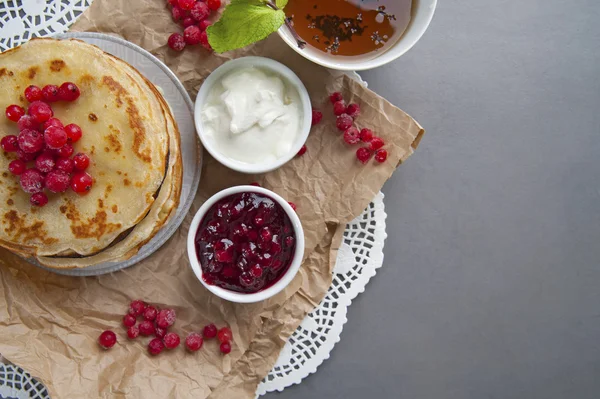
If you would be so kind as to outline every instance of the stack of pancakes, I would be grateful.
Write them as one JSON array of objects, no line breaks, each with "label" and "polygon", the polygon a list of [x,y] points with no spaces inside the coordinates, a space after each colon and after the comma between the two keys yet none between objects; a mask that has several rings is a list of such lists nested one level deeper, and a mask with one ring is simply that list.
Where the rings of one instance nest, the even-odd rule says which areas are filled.
[{"label": "stack of pancakes", "polygon": [[[83,136],[74,146],[75,152],[85,152],[92,160],[87,171],[94,177],[94,185],[89,193],[80,195],[70,190],[60,194],[49,193],[49,203],[40,209],[29,204],[29,195],[20,189],[18,177],[8,173],[8,163],[17,157],[13,154],[0,153],[0,245],[20,255],[36,258],[41,264],[53,268],[82,268],[105,262],[126,260],[131,257],[158,232],[175,212],[179,202],[182,180],[182,167],[179,132],[171,110],[155,86],[130,65],[96,47],[77,40],[35,39],[22,46],[0,54],[0,111],[12,103],[28,108],[22,92],[30,85],[42,87],[49,84],[59,85],[68,81],[77,84],[81,91],[79,99],[72,103],[60,102],[51,104],[55,114],[64,124],[75,123],[83,129]],[[11,134],[18,135],[18,125],[0,114],[0,137]]]}]

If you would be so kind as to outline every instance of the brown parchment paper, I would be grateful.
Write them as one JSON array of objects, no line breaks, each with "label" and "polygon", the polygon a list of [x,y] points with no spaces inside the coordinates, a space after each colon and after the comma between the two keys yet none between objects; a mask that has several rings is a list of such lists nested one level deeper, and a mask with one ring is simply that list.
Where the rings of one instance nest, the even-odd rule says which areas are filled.
[{"label": "brown parchment paper", "polygon": [[[44,382],[53,398],[134,398],[253,398],[257,385],[272,367],[283,345],[308,312],[318,304],[331,284],[332,270],[345,225],[363,210],[400,163],[411,156],[424,131],[410,116],[348,77],[313,64],[297,54],[275,35],[251,47],[222,55],[210,54],[198,46],[176,54],[166,46],[167,37],[177,29],[163,0],[126,1],[122,0],[96,0],[72,29],[116,34],[149,50],[171,67],[194,98],[203,80],[215,68],[227,60],[247,55],[258,55],[276,59],[294,70],[305,83],[315,107],[323,111],[324,121],[314,128],[307,143],[308,152],[276,171],[254,176],[236,173],[222,166],[205,153],[200,187],[192,208],[177,233],[154,255],[131,268],[108,275],[84,278],[60,276],[38,269],[5,250],[0,250],[0,294],[5,303],[0,309],[0,353]],[[186,237],[193,214],[209,196],[225,187],[257,181],[297,204],[306,235],[305,260],[298,275],[282,293],[263,303],[242,305],[224,301],[209,293],[197,280],[189,267],[186,251]],[[163,306],[175,307],[178,317],[174,330],[183,337],[210,322],[231,327],[234,335],[233,352],[227,356],[220,355],[215,340],[207,341],[197,354],[188,354],[181,348],[153,357],[146,353],[147,337],[128,342],[121,320],[130,300],[139,298]],[[341,91],[347,101],[361,104],[360,127],[369,127],[386,140],[389,157],[385,164],[360,165],[337,131],[326,94],[333,91]],[[100,350],[95,340],[104,328],[117,332],[119,343],[109,351]]]}]

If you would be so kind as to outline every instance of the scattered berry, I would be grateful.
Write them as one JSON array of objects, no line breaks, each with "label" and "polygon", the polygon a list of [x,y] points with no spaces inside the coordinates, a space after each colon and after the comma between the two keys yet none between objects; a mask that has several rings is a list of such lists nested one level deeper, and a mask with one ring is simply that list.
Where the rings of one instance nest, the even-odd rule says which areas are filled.
[{"label": "scattered berry", "polygon": [[[53,112],[51,108],[47,103],[40,101],[34,101],[29,105],[28,110],[28,114],[33,117],[36,123],[41,123],[45,122],[53,116]],[[19,124],[21,121],[19,119]]]},{"label": "scattered berry", "polygon": [[67,135],[64,129],[59,127],[54,126],[50,126],[49,128],[44,131],[44,138],[46,143],[49,148],[54,149],[58,149],[64,146],[67,142]]},{"label": "scattered berry", "polygon": [[295,212],[297,209],[297,208],[296,204],[292,202],[288,202],[288,203],[292,208]]},{"label": "scattered berry", "polygon": [[165,346],[165,345],[162,340],[158,338],[155,338],[150,341],[148,345],[148,349],[149,353],[153,355],[157,355],[161,353]]},{"label": "scattered berry", "polygon": [[172,13],[172,17],[176,22],[184,18],[185,16],[185,11],[181,8],[178,6],[173,6],[171,11]]},{"label": "scattered berry", "polygon": [[381,148],[385,145],[384,141],[381,138],[377,137],[373,137],[371,141],[369,143],[369,148],[373,151],[377,150]]},{"label": "scattered berry", "polygon": [[50,191],[54,193],[61,193],[66,191],[69,187],[71,180],[69,174],[61,170],[53,170],[46,175],[44,183],[46,187]]},{"label": "scattered berry", "polygon": [[354,103],[352,103],[347,106],[346,113],[355,119],[355,118],[359,116],[360,112],[360,106]]},{"label": "scattered berry", "polygon": [[136,323],[136,317],[130,314],[127,314],[123,317],[122,322],[123,320],[123,325],[127,327],[131,327],[135,325]]},{"label": "scattered berry", "polygon": [[357,128],[353,127],[349,127],[344,133],[344,141],[348,144],[352,145],[356,144],[360,142],[360,134]]},{"label": "scattered berry", "polygon": [[352,126],[353,120],[349,115],[345,114],[342,114],[338,116],[336,120],[336,124],[337,128],[341,131],[345,131]]},{"label": "scattered berry", "polygon": [[344,101],[342,100],[335,103],[334,102],[333,109],[334,115],[338,116],[346,113],[346,108],[347,108]]},{"label": "scattered berry", "polygon": [[356,152],[356,156],[359,161],[364,164],[366,164],[369,160],[372,154],[372,152],[366,147],[360,147]]},{"label": "scattered berry", "polygon": [[141,300],[135,300],[130,303],[128,313],[134,316],[141,316],[146,308],[147,307],[146,303]]},{"label": "scattered berry", "polygon": [[139,330],[141,335],[146,336],[154,335],[155,333],[155,327],[153,323],[149,321],[145,320],[139,324]]},{"label": "scattered berry", "polygon": [[307,146],[305,145],[303,145],[299,151],[296,156],[301,156],[305,154],[307,150]]},{"label": "scattered berry", "polygon": [[68,158],[59,158],[56,162],[56,169],[61,170],[67,173],[72,173],[74,169],[74,164],[72,159]]},{"label": "scattered berry", "polygon": [[195,20],[199,22],[207,18],[210,13],[210,11],[209,7],[206,3],[198,1],[192,6],[190,14]]},{"label": "scattered berry", "polygon": [[176,314],[174,310],[172,309],[163,309],[158,312],[158,314],[156,318],[156,322],[157,326],[163,328],[167,328],[174,324],[174,323],[176,319]]},{"label": "scattered berry", "polygon": [[[195,45],[199,43],[200,43],[200,37],[202,32],[198,26],[194,25],[190,26],[188,26],[184,31],[184,39],[187,45]],[[206,4],[204,3],[198,2],[197,4]]]},{"label": "scattered berry", "polygon": [[202,31],[200,37],[200,42],[204,48],[210,51],[212,51],[212,48],[208,40],[207,32],[206,31]]},{"label": "scattered berry", "polygon": [[379,163],[384,163],[387,159],[388,154],[387,150],[383,149],[380,149],[376,151],[374,159]]},{"label": "scattered berry", "polygon": [[21,117],[25,115],[25,110],[21,107],[17,105],[10,105],[6,108],[5,113],[8,119],[14,122],[18,122]]},{"label": "scattered berry", "polygon": [[74,124],[70,124],[66,126],[65,125],[64,129],[67,135],[67,141],[70,143],[74,143],[78,141],[82,136],[82,131],[80,127],[78,125]]},{"label": "scattered berry", "polygon": [[314,126],[320,123],[323,117],[323,113],[318,110],[314,109],[312,111],[312,126]]},{"label": "scattered berry", "polygon": [[190,351],[194,352],[199,350],[202,347],[203,343],[203,338],[197,333],[192,333],[190,334],[189,334],[185,341],[186,348]]},{"label": "scattered berry", "polygon": [[178,4],[181,9],[186,10],[191,10],[194,5],[195,5],[196,1],[197,0],[178,0]]},{"label": "scattered berry", "polygon": [[69,82],[65,82],[60,86],[59,91],[59,98],[63,101],[71,102],[77,100],[80,95],[80,91],[78,87],[73,83]]},{"label": "scattered berry", "polygon": [[334,104],[339,101],[343,101],[343,97],[341,93],[339,92],[333,92],[329,97],[331,103]]},{"label": "scattered berry", "polygon": [[156,319],[157,315],[158,312],[156,308],[152,306],[148,306],[144,311],[143,314],[143,318],[148,321],[153,321]]},{"label": "scattered berry", "polygon": [[127,330],[127,334],[129,339],[134,339],[138,337],[140,333],[139,330],[138,326],[132,325],[134,326],[130,326]]},{"label": "scattered berry", "polygon": [[218,10],[221,6],[221,0],[207,0],[207,4],[210,9],[214,11]]},{"label": "scattered berry", "polygon": [[229,354],[231,351],[231,344],[228,342],[223,342],[222,344],[221,342],[220,349],[221,353],[225,354]]},{"label": "scattered berry", "polygon": [[36,153],[42,150],[44,143],[44,138],[41,133],[35,130],[28,130],[22,130],[18,137],[18,145],[21,150],[27,153]]},{"label": "scattered berry", "polygon": [[73,175],[71,182],[71,189],[75,192],[81,194],[89,192],[93,184],[93,179],[88,173],[84,172],[78,172]]},{"label": "scattered berry", "polygon": [[205,19],[206,20],[201,21],[198,25],[201,30],[204,31],[210,26],[211,26],[211,22],[209,20]]},{"label": "scattered berry", "polygon": [[222,343],[225,342],[229,342],[233,339],[232,332],[228,327],[223,327],[218,331],[217,336],[218,340]]},{"label": "scattered berry", "polygon": [[82,153],[78,153],[73,157],[73,161],[75,169],[81,171],[85,170],[89,167],[90,161],[89,157],[86,154]]},{"label": "scattered berry", "polygon": [[155,329],[155,337],[163,339],[167,333],[167,331],[165,328],[157,327]]},{"label": "scattered berry", "polygon": [[48,202],[48,198],[45,193],[41,192],[33,194],[30,198],[30,203],[31,205],[41,207],[45,206]]},{"label": "scattered berry", "polygon": [[115,333],[109,330],[105,330],[99,337],[98,341],[101,346],[105,349],[108,349],[114,346],[117,341],[117,338]]},{"label": "scattered berry", "polygon": [[43,97],[42,93],[42,89],[34,85],[30,85],[25,89],[24,94],[28,102],[40,101]]},{"label": "scattered berry", "polygon": [[186,28],[193,25],[196,25],[197,21],[193,18],[191,17],[188,17],[184,18],[182,23],[184,28]]},{"label": "scattered berry", "polygon": [[24,115],[24,116],[20,118],[17,124],[20,131],[27,129],[30,129],[37,130],[39,124],[35,118],[33,116],[29,115]]},{"label": "scattered berry", "polygon": [[180,339],[179,335],[173,332],[171,332],[166,334],[163,340],[165,345],[167,349],[173,349],[180,345]]},{"label": "scattered berry", "polygon": [[52,171],[55,167],[55,161],[53,156],[48,153],[43,153],[39,155],[38,155],[35,161],[35,167],[40,171],[44,173],[48,173]]},{"label": "scattered berry", "polygon": [[61,128],[64,128],[64,126],[60,120],[56,118],[53,117],[43,123],[42,128],[45,131],[48,127],[53,126]]},{"label": "scattered berry", "polygon": [[0,140],[0,146],[4,151],[9,152],[14,152],[18,150],[19,149],[18,140],[17,136],[13,135],[9,135],[4,137]]},{"label": "scattered berry", "polygon": [[169,37],[168,42],[168,44],[170,48],[176,51],[181,51],[185,48],[186,44],[184,37],[180,34],[178,33],[174,33]]},{"label": "scattered berry", "polygon": [[373,131],[367,128],[363,128],[360,132],[360,140],[363,142],[369,142],[373,139],[374,135]]},{"label": "scattered berry", "polygon": [[60,100],[60,94],[59,87],[55,85],[47,85],[42,88],[42,96],[44,101],[49,102],[55,102]]},{"label": "scattered berry", "polygon": [[61,158],[68,158],[72,155],[74,151],[73,147],[69,144],[65,144],[65,145],[57,150],[56,149],[56,154]]},{"label": "scattered berry", "polygon": [[21,175],[26,169],[26,163],[23,161],[18,159],[10,162],[8,166],[9,171],[14,175]]},{"label": "scattered berry", "polygon": [[211,339],[217,336],[217,328],[214,323],[213,325],[212,323],[204,327],[203,332],[203,337],[207,339]]}]

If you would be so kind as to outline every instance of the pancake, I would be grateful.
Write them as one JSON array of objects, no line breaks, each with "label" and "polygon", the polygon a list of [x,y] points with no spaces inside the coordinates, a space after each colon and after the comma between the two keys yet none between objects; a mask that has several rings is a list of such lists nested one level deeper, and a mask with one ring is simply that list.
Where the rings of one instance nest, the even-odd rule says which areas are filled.
[{"label": "pancake", "polygon": [[[8,173],[0,176],[0,245],[25,256],[34,256],[49,267],[85,267],[105,261],[130,257],[162,227],[177,206],[181,187],[181,159],[178,129],[168,106],[156,88],[129,65],[91,45],[75,40],[36,39],[16,49],[0,54],[0,110],[11,104],[28,105],[22,97],[23,89],[31,84],[41,86],[69,81],[76,83],[82,92],[80,98],[72,103],[52,103],[55,116],[65,123],[77,123],[84,131],[82,139],[74,145],[75,151],[88,153],[92,161],[88,171],[95,179],[94,186],[88,194],[81,196],[69,190],[63,194],[49,194],[49,204],[39,209],[29,205],[29,196],[18,187],[18,179]],[[0,136],[19,133],[16,124],[0,116]],[[0,167],[5,171],[14,154],[0,157]]]}]

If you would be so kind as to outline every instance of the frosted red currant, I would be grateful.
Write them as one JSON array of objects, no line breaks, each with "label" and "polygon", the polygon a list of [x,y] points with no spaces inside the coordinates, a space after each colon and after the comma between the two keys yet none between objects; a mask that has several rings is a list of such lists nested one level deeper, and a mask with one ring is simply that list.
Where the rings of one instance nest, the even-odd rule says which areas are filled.
[{"label": "frosted red currant", "polygon": [[134,339],[138,337],[139,335],[139,330],[138,326],[132,325],[134,326],[130,326],[127,330],[127,334],[129,339]]},{"label": "frosted red currant", "polygon": [[358,117],[360,113],[360,107],[358,104],[352,103],[347,106],[346,111],[347,114],[354,118]]},{"label": "frosted red currant", "polygon": [[347,108],[343,100],[335,103],[334,103],[333,107],[333,111],[334,115],[338,116],[346,113],[346,108]]},{"label": "frosted red currant", "polygon": [[204,338],[209,339],[216,337],[218,331],[216,326],[212,323],[204,327],[203,332],[203,334]]},{"label": "frosted red currant", "polygon": [[384,141],[381,138],[377,137],[373,137],[371,141],[369,143],[369,148],[373,151],[377,150],[381,148],[385,145]]},{"label": "frosted red currant", "polygon": [[26,130],[21,131],[18,137],[18,145],[21,150],[27,153],[36,153],[42,150],[44,146],[44,138],[42,134],[35,130],[26,129]]},{"label": "frosted red currant", "polygon": [[162,340],[158,338],[155,338],[150,341],[148,345],[148,349],[149,353],[153,355],[157,355],[161,353],[165,346]]},{"label": "frosted red currant", "polygon": [[228,327],[224,327],[219,330],[218,329],[217,337],[220,342],[227,342],[231,341],[233,337],[232,332]]},{"label": "frosted red currant", "polygon": [[199,2],[195,2],[192,7],[190,13],[193,18],[197,21],[199,22],[207,18],[210,13],[210,11],[209,7],[206,3],[198,1]]},{"label": "frosted red currant", "polygon": [[312,126],[314,126],[320,123],[323,117],[323,113],[318,110],[314,109],[312,111]]},{"label": "frosted red currant", "polygon": [[147,307],[146,303],[141,300],[135,300],[131,302],[129,306],[128,313],[134,316],[141,316],[146,308]]},{"label": "frosted red currant", "polygon": [[207,0],[207,4],[210,9],[213,10],[218,10],[221,6],[221,0]]},{"label": "frosted red currant", "polygon": [[360,142],[360,134],[357,128],[353,127],[349,127],[344,133],[344,141],[348,144],[352,145],[356,144]]},{"label": "frosted red currant", "polygon": [[177,6],[173,6],[172,10],[171,11],[173,20],[177,21],[176,22],[184,18],[185,16],[185,12],[181,7]]},{"label": "frosted red currant", "polygon": [[122,321],[124,326],[128,327],[132,327],[133,326],[136,324],[136,320],[135,316],[128,314],[127,314],[123,317]]},{"label": "frosted red currant", "polygon": [[64,146],[56,150],[56,154],[61,158],[68,158],[72,155],[74,151],[73,147],[69,144],[65,144]]},{"label": "frosted red currant", "polygon": [[372,155],[372,153],[369,149],[365,147],[362,147],[357,150],[356,155],[357,159],[362,163],[365,164],[368,162]]},{"label": "frosted red currant", "polygon": [[156,319],[156,322],[157,326],[163,328],[167,328],[174,324],[174,323],[176,319],[176,314],[174,310],[172,309],[163,309],[158,312]]},{"label": "frosted red currant", "polygon": [[[200,28],[195,25],[191,25],[193,26],[188,26],[184,31],[184,39],[187,45],[195,45],[200,43],[200,37],[202,32]],[[200,2],[196,4],[205,4]]]},{"label": "frosted red currant", "polygon": [[41,88],[38,88],[40,87],[34,85],[30,85],[25,89],[24,94],[28,102],[30,102],[42,100],[43,97]]},{"label": "frosted red currant", "polygon": [[53,170],[46,175],[44,183],[46,188],[52,192],[57,193],[61,193],[67,191],[71,182],[71,179],[69,174],[61,170]]},{"label": "frosted red currant", "polygon": [[48,198],[45,193],[41,192],[33,194],[32,194],[30,198],[30,204],[34,206],[42,207],[45,206],[48,202]]},{"label": "frosted red currant", "polygon": [[53,156],[49,153],[45,152],[39,155],[38,155],[35,161],[35,165],[38,170],[44,173],[48,173],[52,171],[55,167],[56,164]]},{"label": "frosted red currant", "polygon": [[382,163],[386,161],[388,156],[388,154],[387,150],[383,149],[380,149],[376,151],[374,159],[379,163]]},{"label": "frosted red currant", "polygon": [[184,37],[180,34],[178,33],[174,33],[169,37],[168,42],[168,44],[170,48],[176,51],[181,51],[185,48],[186,44]]},{"label": "frosted red currant", "polygon": [[187,337],[185,341],[186,348],[190,351],[194,352],[199,350],[202,347],[203,343],[203,338],[197,333],[190,333]]},{"label": "frosted red currant", "polygon": [[140,323],[138,327],[141,335],[146,336],[154,335],[155,331],[155,327],[153,323],[149,321],[145,320]]},{"label": "frosted red currant", "polygon": [[190,10],[195,5],[196,1],[197,0],[178,0],[178,4],[181,9],[186,10]]},{"label": "frosted red currant", "polygon": [[47,146],[52,149],[58,149],[64,146],[67,142],[67,136],[66,131],[62,128],[54,126],[49,126],[44,132],[44,138]]},{"label": "frosted red currant", "polygon": [[331,103],[333,104],[339,101],[343,101],[343,97],[341,93],[339,92],[333,92],[329,97]]},{"label": "frosted red currant", "polygon": [[74,169],[74,167],[73,160],[69,158],[59,158],[56,162],[56,169],[61,170],[67,173],[72,173]]},{"label": "frosted red currant", "polygon": [[353,119],[348,115],[346,114],[342,114],[338,116],[336,120],[336,124],[337,128],[341,131],[345,131],[352,126],[353,122]]},{"label": "frosted red currant", "polygon": [[373,139],[374,135],[373,131],[367,128],[363,128],[360,132],[360,140],[364,142],[369,142]]},{"label": "frosted red currant", "polygon": [[29,115],[24,115],[24,116],[20,118],[17,124],[20,131],[27,129],[37,130],[39,126],[39,123],[33,116]]},{"label": "frosted red currant", "polygon": [[156,308],[152,306],[149,306],[144,310],[143,315],[144,319],[148,321],[153,321],[156,319],[158,312]]},{"label": "frosted red currant", "polygon": [[52,117],[50,119],[43,123],[42,128],[44,130],[46,130],[48,127],[53,126],[61,128],[64,128],[64,126],[61,121],[57,118]]},{"label": "frosted red currant", "polygon": [[173,332],[168,332],[165,336],[163,340],[165,345],[167,349],[173,349],[180,345],[180,339],[179,335]]}]

